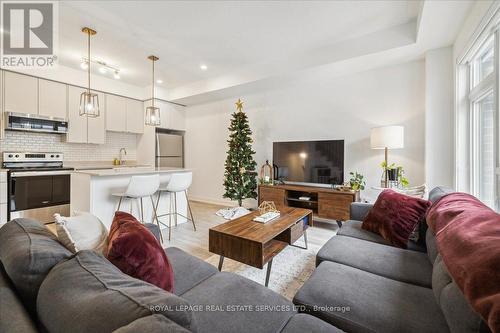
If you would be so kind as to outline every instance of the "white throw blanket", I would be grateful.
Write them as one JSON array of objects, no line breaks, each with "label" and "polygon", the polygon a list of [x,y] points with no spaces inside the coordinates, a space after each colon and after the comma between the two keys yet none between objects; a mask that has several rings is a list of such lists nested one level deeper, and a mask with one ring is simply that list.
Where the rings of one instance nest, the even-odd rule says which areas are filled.
[{"label": "white throw blanket", "polygon": [[232,220],[238,218],[247,214],[251,212],[247,209],[243,207],[233,207],[235,208],[230,208],[220,209],[220,210],[216,212],[216,215],[220,216],[228,220]]}]

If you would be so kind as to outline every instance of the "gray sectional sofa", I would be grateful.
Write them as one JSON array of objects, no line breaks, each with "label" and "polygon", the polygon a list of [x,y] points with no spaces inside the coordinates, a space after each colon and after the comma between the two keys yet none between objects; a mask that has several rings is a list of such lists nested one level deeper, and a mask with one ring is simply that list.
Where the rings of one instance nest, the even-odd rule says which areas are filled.
[{"label": "gray sectional sofa", "polygon": [[[467,302],[462,293],[447,272],[436,247],[435,237],[431,230],[427,230],[425,220],[420,226],[421,235],[425,233],[425,241],[409,244],[407,249],[396,248],[388,244],[381,236],[361,229],[362,220],[372,206],[368,204],[354,203],[351,209],[351,220],[344,223],[337,235],[328,241],[317,254],[316,269],[310,278],[295,295],[294,303],[302,306],[303,311],[318,317],[347,332],[382,332],[386,333],[413,332],[489,332],[488,328]],[[430,199],[433,203],[451,190],[439,187],[431,190]]]},{"label": "gray sectional sofa", "polygon": [[[394,248],[379,236],[361,228],[361,221],[372,206],[367,204],[354,203],[351,210],[351,220],[344,223],[338,234],[328,241],[318,253],[316,260],[317,268],[296,295],[294,301],[302,313],[297,313],[292,303],[261,285],[232,273],[221,273],[213,266],[176,248],[167,248],[166,252],[173,266],[175,291],[170,293],[124,274],[103,257],[92,251],[81,251],[74,255],[67,251],[47,229],[36,221],[25,219],[12,220],[0,229],[0,332],[47,332],[51,333],[108,332],[126,333],[145,332],[281,332],[285,333],[306,332],[419,332],[489,332],[487,326],[472,309],[448,273],[437,250],[434,234],[425,228],[425,220],[420,227],[425,239],[416,243],[410,242],[407,249]],[[437,188],[430,192],[430,201],[435,201],[450,190]],[[158,228],[148,224],[149,229],[158,237]]]},{"label": "gray sectional sofa", "polygon": [[[290,301],[259,284],[235,274],[218,272],[215,267],[176,248],[165,249],[173,266],[175,293],[169,293],[152,285],[124,274],[102,256],[92,251],[81,251],[74,255],[67,251],[47,229],[36,221],[27,219],[18,219],[9,222],[0,229],[0,333],[23,332],[75,333],[84,332],[100,333],[171,332],[281,332],[285,333],[306,332],[341,332],[333,326],[311,315],[298,313]],[[158,230],[148,227],[158,235]],[[244,308],[248,311],[239,311]]]}]

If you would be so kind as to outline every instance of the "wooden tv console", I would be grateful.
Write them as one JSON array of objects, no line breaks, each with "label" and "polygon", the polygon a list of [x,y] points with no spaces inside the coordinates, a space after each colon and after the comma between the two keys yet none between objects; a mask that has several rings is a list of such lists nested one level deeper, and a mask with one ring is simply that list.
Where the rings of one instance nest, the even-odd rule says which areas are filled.
[{"label": "wooden tv console", "polygon": [[[329,220],[344,221],[349,219],[350,213],[350,206],[352,202],[359,201],[359,192],[352,192],[342,191],[330,188],[326,188],[310,186],[294,185],[264,185],[260,184],[258,188],[258,198],[259,204],[264,201],[273,201],[278,209],[285,207],[295,207],[311,209],[316,217]],[[312,198],[309,200],[299,200],[300,196],[306,196]]]}]

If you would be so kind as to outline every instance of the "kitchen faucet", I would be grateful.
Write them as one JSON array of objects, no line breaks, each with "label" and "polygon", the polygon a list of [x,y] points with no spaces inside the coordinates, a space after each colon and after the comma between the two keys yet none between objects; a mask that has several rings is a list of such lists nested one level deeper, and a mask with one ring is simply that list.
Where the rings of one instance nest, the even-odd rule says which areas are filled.
[{"label": "kitchen faucet", "polygon": [[124,155],[127,155],[127,152],[125,148],[120,148],[119,155],[119,164],[121,165],[125,164],[125,159],[124,161],[122,153],[123,151]]}]

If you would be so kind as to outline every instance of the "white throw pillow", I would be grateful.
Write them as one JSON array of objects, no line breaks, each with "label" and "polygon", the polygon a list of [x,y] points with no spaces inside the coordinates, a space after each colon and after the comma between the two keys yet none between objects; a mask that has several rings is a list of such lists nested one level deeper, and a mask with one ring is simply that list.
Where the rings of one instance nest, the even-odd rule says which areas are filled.
[{"label": "white throw pillow", "polygon": [[81,212],[71,217],[65,217],[58,214],[54,215],[56,222],[56,230],[59,241],[69,250],[73,253],[75,253],[81,250],[94,250],[103,254],[107,247],[108,231],[99,218],[89,213]]}]

